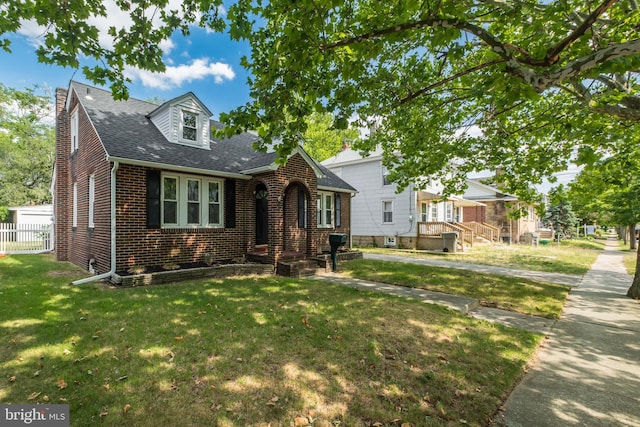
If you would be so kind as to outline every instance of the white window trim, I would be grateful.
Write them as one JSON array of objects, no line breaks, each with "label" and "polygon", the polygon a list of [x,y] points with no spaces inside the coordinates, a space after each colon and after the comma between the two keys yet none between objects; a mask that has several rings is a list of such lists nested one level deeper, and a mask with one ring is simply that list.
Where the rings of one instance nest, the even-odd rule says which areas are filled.
[{"label": "white window trim", "polygon": [[[382,200],[381,202],[382,218],[382,224],[394,224],[394,200],[390,200],[386,199],[388,200]],[[391,221],[386,221],[385,218],[385,213],[389,213],[387,212],[391,213]],[[385,210],[386,203],[390,204],[391,208],[390,210]]]},{"label": "white window trim", "polygon": [[445,202],[445,222],[453,222],[454,218],[454,212],[453,203],[451,202]]},{"label": "white window trim", "polygon": [[[163,174],[161,176],[161,227],[169,229],[172,228],[190,228],[194,229],[205,228],[224,228],[224,180],[221,179],[190,175],[174,174]],[[176,199],[177,197],[177,223],[173,224],[168,224],[164,222],[164,188],[165,178],[177,179]],[[188,219],[188,181],[199,181],[199,221],[196,225],[187,223]],[[219,215],[220,223],[209,223],[209,183],[217,183],[219,198],[218,196]]]},{"label": "white window trim", "polygon": [[[317,213],[319,221],[317,221],[317,228],[335,228],[335,207],[334,194],[329,192],[325,192],[317,191],[317,205],[318,213]],[[329,211],[326,207],[326,200],[331,200],[331,207]],[[326,213],[330,211],[330,223],[327,223],[327,217]]]},{"label": "white window trim", "polygon": [[[178,141],[183,144],[193,146],[202,146],[202,138],[201,134],[202,126],[202,121],[199,112],[195,111],[191,109],[182,107],[178,107],[179,109],[179,118]],[[196,140],[185,139],[183,136],[184,126],[184,112],[195,115],[196,123]]]},{"label": "white window trim", "polygon": [[420,211],[421,218],[421,222],[428,222],[429,218],[430,208],[429,204],[425,202],[424,202],[422,203],[421,204],[421,213]]},{"label": "white window trim", "polygon": [[[437,222],[438,220],[438,210],[439,210],[437,202],[431,202],[430,205],[429,214],[430,218],[429,222]],[[435,217],[434,215],[435,212]]]},{"label": "white window trim", "polygon": [[72,227],[75,228],[77,227],[78,219],[78,189],[77,182],[73,182],[73,190],[72,211]]},{"label": "white window trim", "polygon": [[89,189],[88,212],[88,228],[95,228],[94,215],[95,193],[95,175],[89,175]]},{"label": "white window trim", "polygon": [[72,154],[78,149],[79,131],[79,121],[78,108],[76,107],[71,114],[70,127],[71,151]]}]

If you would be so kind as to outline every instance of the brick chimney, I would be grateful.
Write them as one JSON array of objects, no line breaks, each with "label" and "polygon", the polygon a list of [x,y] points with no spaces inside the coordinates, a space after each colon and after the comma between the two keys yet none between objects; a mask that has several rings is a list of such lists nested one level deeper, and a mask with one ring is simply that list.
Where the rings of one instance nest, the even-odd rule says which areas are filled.
[{"label": "brick chimney", "polygon": [[71,145],[70,141],[69,118],[65,107],[67,96],[67,90],[62,88],[57,88],[55,93],[56,101],[56,133],[55,156],[55,183],[53,199],[54,209],[55,253],[57,261],[68,261],[68,248],[71,230],[71,209],[72,209],[70,197],[71,192],[70,185],[70,175],[69,162]]}]

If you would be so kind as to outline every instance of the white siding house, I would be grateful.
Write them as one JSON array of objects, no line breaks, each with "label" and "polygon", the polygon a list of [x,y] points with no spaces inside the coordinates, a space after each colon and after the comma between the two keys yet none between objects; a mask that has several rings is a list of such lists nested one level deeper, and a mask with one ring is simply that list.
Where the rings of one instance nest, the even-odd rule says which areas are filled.
[{"label": "white siding house", "polygon": [[443,202],[438,195],[442,187],[437,182],[424,190],[416,190],[413,184],[396,194],[397,186],[386,179],[387,171],[382,162],[382,153],[379,149],[364,159],[358,152],[348,148],[335,156],[322,162],[323,165],[354,187],[359,190],[352,200],[352,235],[354,244],[365,247],[376,246],[392,246],[408,248],[416,247],[419,222],[462,222],[462,206],[478,204],[458,197],[452,197]]}]

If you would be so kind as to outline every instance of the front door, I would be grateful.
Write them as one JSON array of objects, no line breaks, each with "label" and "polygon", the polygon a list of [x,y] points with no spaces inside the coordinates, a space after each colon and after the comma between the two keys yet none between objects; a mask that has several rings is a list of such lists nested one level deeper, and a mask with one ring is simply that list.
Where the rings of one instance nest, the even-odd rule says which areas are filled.
[{"label": "front door", "polygon": [[256,189],[255,197],[256,199],[256,245],[261,245],[268,244],[268,203],[267,199],[268,193],[264,184],[259,184]]}]

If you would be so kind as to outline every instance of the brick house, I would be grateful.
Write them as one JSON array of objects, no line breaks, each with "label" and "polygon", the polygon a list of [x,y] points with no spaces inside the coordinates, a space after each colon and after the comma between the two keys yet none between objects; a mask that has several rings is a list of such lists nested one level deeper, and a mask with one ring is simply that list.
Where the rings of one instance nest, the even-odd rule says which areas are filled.
[{"label": "brick house", "polygon": [[193,93],[189,92],[160,106],[134,99],[116,102],[108,91],[72,81],[67,89],[56,89],[57,128],[54,191],[55,252],[58,260],[66,260],[107,277],[118,271],[125,271],[133,266],[161,266],[168,263],[180,264],[240,260],[252,256],[274,266],[287,257],[310,257],[329,249],[328,234],[336,232],[350,235],[350,201],[355,189],[311,158],[300,148],[294,151],[284,165],[276,164],[276,153],[254,151],[253,144],[258,137],[251,133],[243,133],[227,139],[211,138],[210,126],[221,127],[220,123],[209,119],[211,113]]}]

